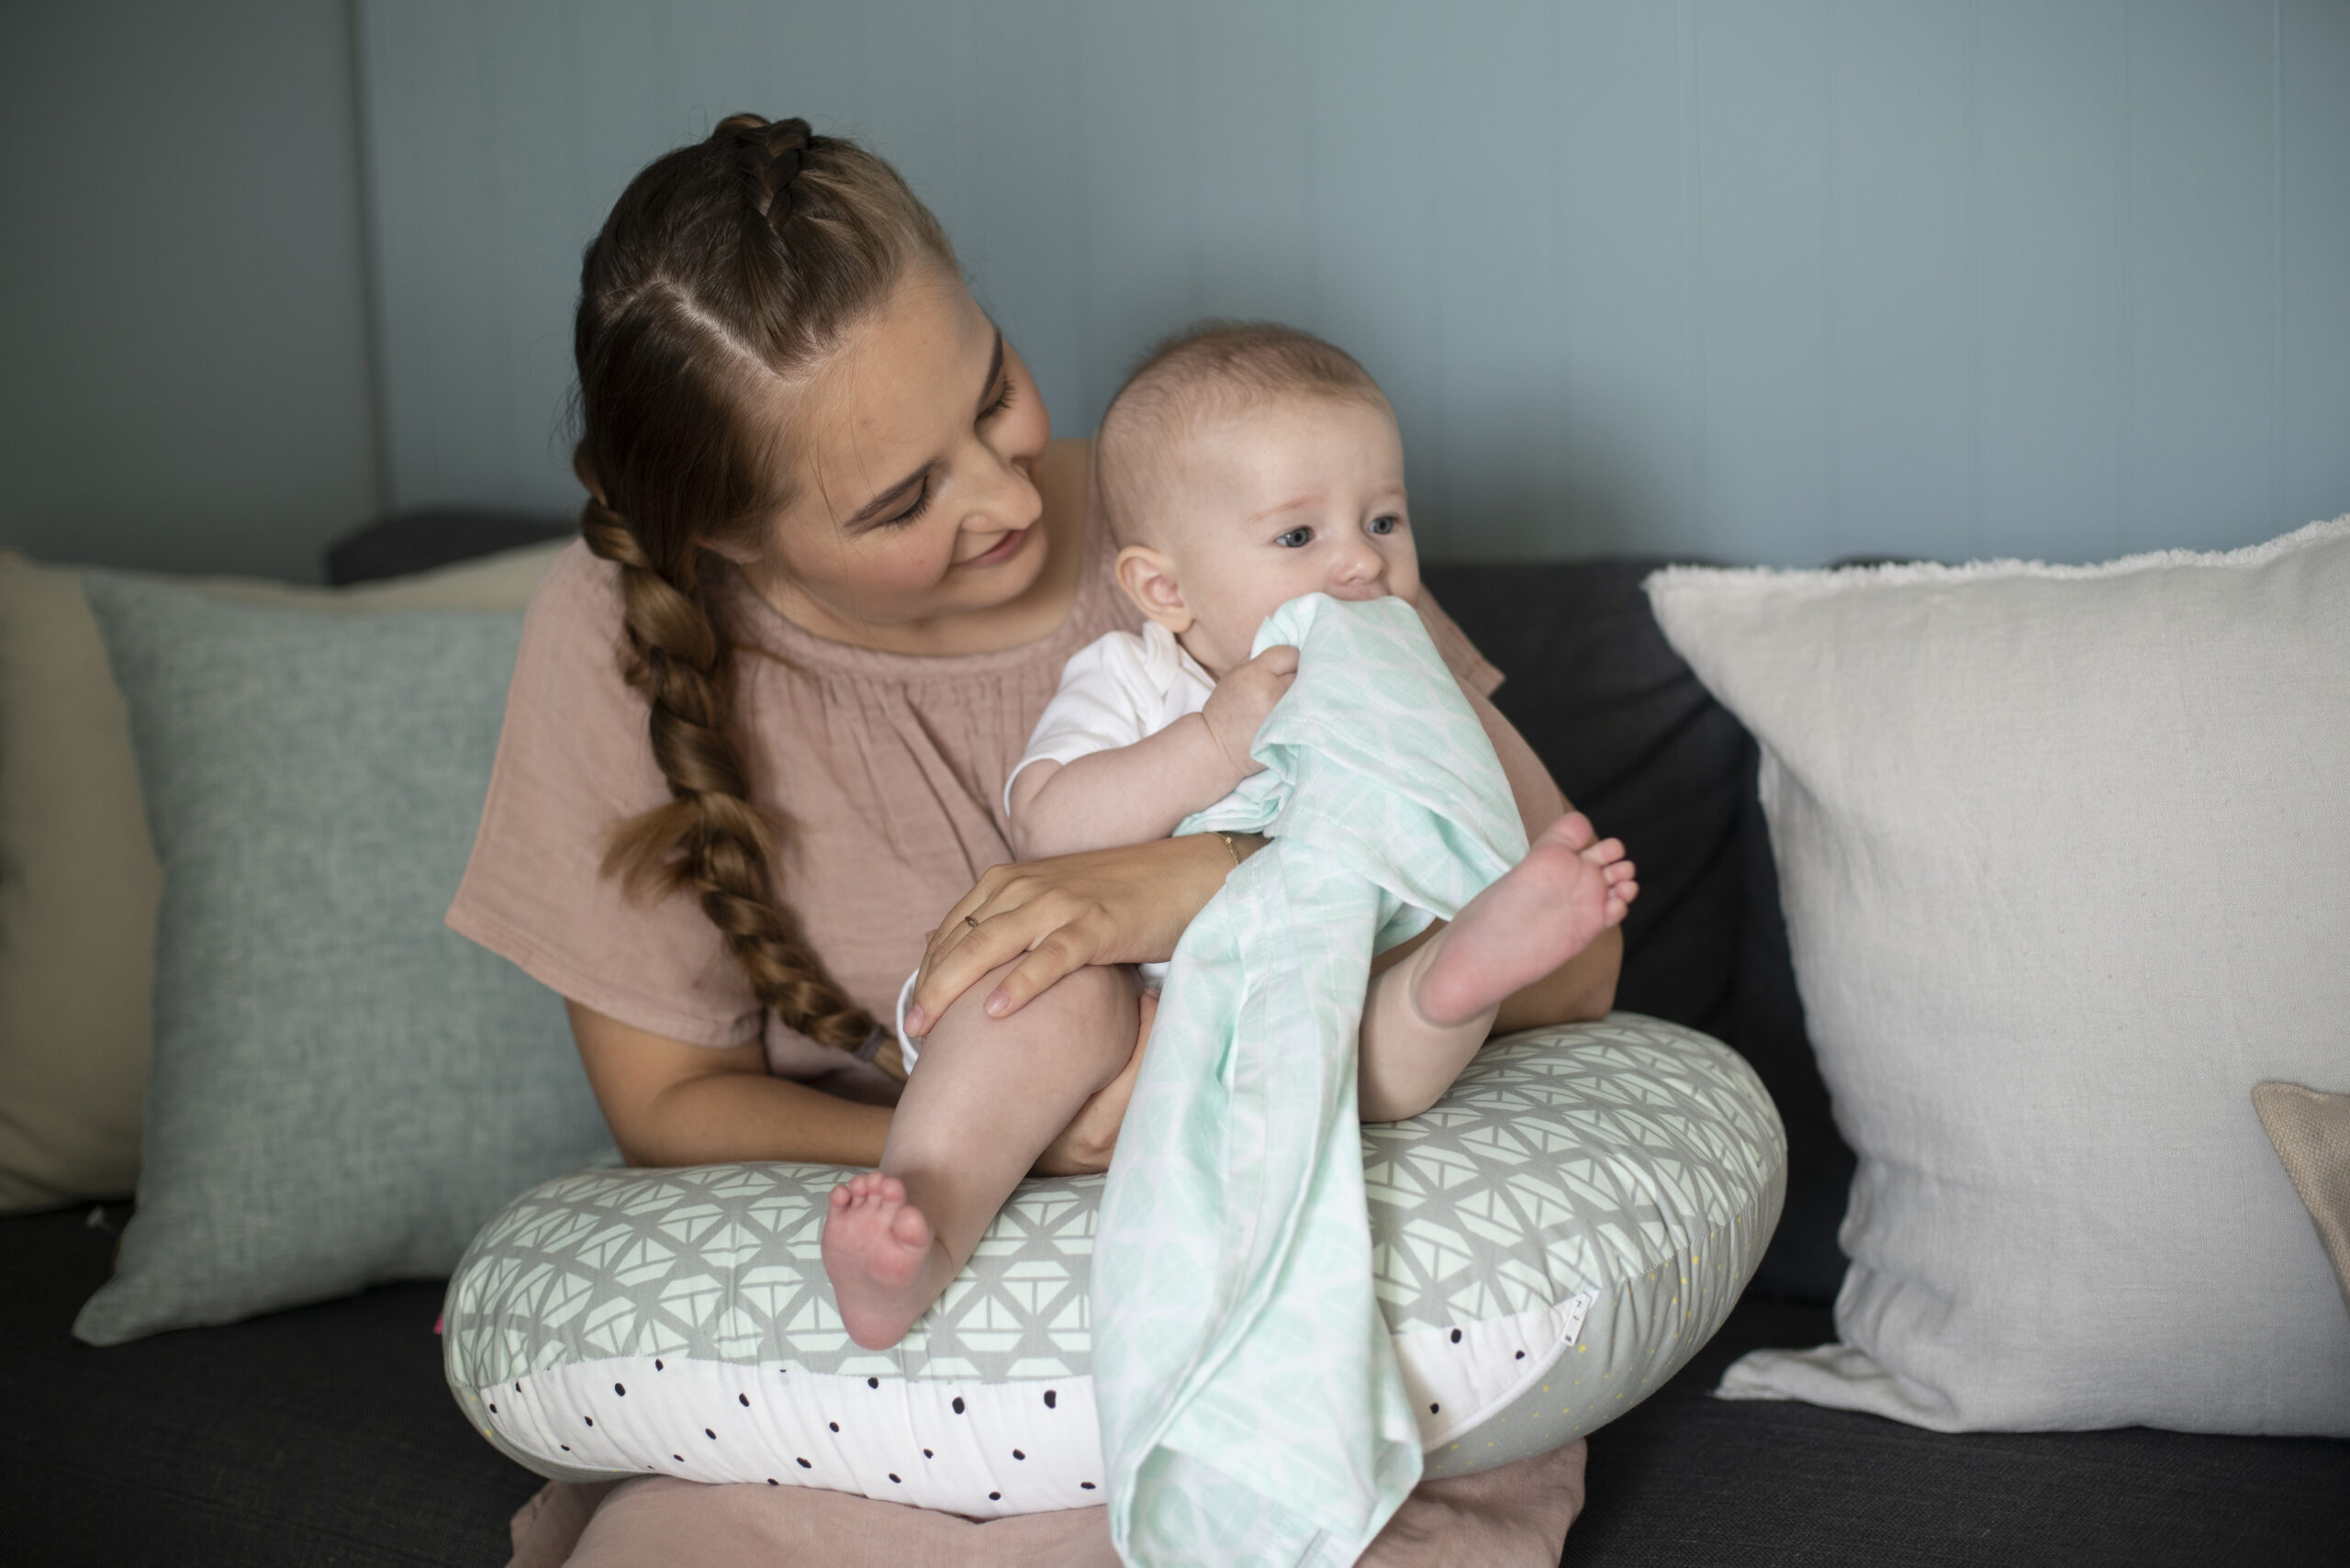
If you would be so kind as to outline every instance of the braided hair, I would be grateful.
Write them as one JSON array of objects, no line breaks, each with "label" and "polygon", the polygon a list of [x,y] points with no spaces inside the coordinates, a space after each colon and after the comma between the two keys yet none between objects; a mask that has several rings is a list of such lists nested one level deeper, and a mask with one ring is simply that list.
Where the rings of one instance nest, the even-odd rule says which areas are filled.
[{"label": "braided hair", "polygon": [[636,894],[689,891],[719,932],[761,1003],[789,1027],[826,1047],[860,1053],[877,1037],[875,1021],[828,976],[781,894],[778,826],[754,805],[736,728],[733,646],[723,620],[730,554],[756,556],[774,514],[789,501],[778,431],[752,408],[756,392],[805,370],[919,261],[955,264],[943,230],[887,163],[844,140],[812,135],[805,121],[736,115],[721,121],[707,140],[665,154],[632,181],[585,255],[575,335],[580,432],[573,465],[588,493],[580,525],[588,547],[620,569],[628,681],[648,700],[648,739],[672,800],[615,829],[604,865]]}]

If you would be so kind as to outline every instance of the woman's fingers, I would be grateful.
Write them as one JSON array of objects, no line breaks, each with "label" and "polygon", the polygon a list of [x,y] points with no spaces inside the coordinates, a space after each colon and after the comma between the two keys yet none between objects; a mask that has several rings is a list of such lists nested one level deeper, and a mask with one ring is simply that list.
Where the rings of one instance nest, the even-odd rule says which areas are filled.
[{"label": "woman's fingers", "polygon": [[1069,926],[1058,926],[1035,945],[992,991],[982,1005],[990,1017],[1002,1018],[1016,1012],[1058,980],[1092,961],[1091,946],[1073,936]]},{"label": "woman's fingers", "polygon": [[1031,902],[992,911],[947,931],[942,942],[934,944],[909,1009],[909,1030],[924,1029],[969,987],[1003,964],[1021,958],[1020,966],[990,992],[983,1004],[990,1017],[1007,1017],[1064,975],[1099,958],[1099,936],[1087,934],[1088,922],[1070,894],[1056,890],[1037,894]]},{"label": "woman's fingers", "polygon": [[1202,834],[993,868],[952,908],[931,940],[909,1009],[909,1031],[921,1032],[989,970],[1017,959],[1019,968],[990,994],[989,1014],[1001,1017],[1016,1012],[1054,980],[1085,964],[1168,959],[1188,922],[1222,884],[1233,863],[1223,837]]}]

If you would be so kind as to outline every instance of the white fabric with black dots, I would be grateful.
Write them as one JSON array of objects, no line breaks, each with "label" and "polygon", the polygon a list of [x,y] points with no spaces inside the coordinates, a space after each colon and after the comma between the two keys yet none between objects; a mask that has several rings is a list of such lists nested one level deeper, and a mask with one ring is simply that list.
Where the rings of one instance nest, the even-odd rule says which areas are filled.
[{"label": "white fabric with black dots", "polygon": [[[868,1352],[846,1338],[822,1271],[817,1242],[837,1167],[736,1164],[680,1170],[584,1171],[526,1193],[477,1237],[448,1289],[443,1361],[453,1392],[478,1431],[528,1468],[556,1479],[594,1480],[656,1472],[700,1481],[824,1486],[983,1518],[1101,1502],[1102,1461],[1090,1366],[1089,1270],[1099,1177],[1024,1182],[956,1283],[897,1348]],[[1438,1106],[1411,1121],[1363,1128],[1377,1293],[1419,1419],[1427,1476],[1464,1473],[1562,1445],[1633,1406],[1709,1338],[1742,1289],[1775,1223],[1784,1183],[1784,1134],[1759,1081],[1729,1048],[1692,1030],[1625,1013],[1599,1023],[1539,1031],[1488,1046]]]}]

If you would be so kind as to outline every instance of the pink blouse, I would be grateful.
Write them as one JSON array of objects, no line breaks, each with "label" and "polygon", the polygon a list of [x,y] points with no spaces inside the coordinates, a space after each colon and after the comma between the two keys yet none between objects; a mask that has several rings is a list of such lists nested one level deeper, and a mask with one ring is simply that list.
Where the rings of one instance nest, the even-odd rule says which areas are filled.
[{"label": "pink blouse", "polygon": [[[835,982],[877,1017],[887,1018],[933,924],[990,867],[1012,859],[1002,789],[1070,655],[1108,630],[1137,631],[1140,618],[1110,575],[1114,551],[1098,524],[1087,535],[1073,609],[1054,633],[1022,646],[973,655],[931,656],[864,650],[811,634],[739,587],[729,607],[736,647],[738,730],[755,804],[782,824],[778,887]],[[570,1000],[647,1032],[712,1047],[764,1037],[770,1070],[798,1079],[838,1070],[841,1057],[768,1020],[699,903],[684,893],[632,898],[601,867],[613,827],[671,799],[647,743],[647,702],[622,678],[625,644],[618,569],[576,543],[554,562],[529,608],[483,819],[447,924]],[[1488,694],[1502,678],[1425,594],[1422,609],[1447,662],[1471,689]]]}]

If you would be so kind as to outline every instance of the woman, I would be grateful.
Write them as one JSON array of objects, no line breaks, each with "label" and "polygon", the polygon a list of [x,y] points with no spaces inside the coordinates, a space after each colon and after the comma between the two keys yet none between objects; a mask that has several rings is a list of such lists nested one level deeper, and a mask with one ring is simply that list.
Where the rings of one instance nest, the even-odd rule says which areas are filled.
[{"label": "woman", "polygon": [[[970,297],[938,224],[880,160],[798,122],[737,116],[638,175],[586,254],[575,342],[580,382],[583,541],[553,566],[530,611],[483,823],[449,923],[565,995],[585,1068],[622,1153],[639,1165],[778,1159],[873,1165],[888,1133],[895,1047],[880,1025],[909,968],[923,967],[908,1025],[917,1034],[950,1009],[979,1010],[1008,1072],[1035,1053],[1095,1039],[1135,961],[1163,959],[1236,860],[1214,834],[1012,866],[1001,790],[1069,654],[1112,628],[1136,629],[1087,507],[1084,443],[1051,442],[1044,404],[1020,357]],[[1556,815],[1558,790],[1483,696],[1500,678],[1431,604],[1422,605],[1440,648],[1471,691],[1529,814]],[[1613,933],[1505,1007],[1499,1028],[1606,1012],[1621,946]],[[1080,1103],[1051,1108],[1069,1122],[1039,1170],[1104,1170],[1136,1066]]]}]

